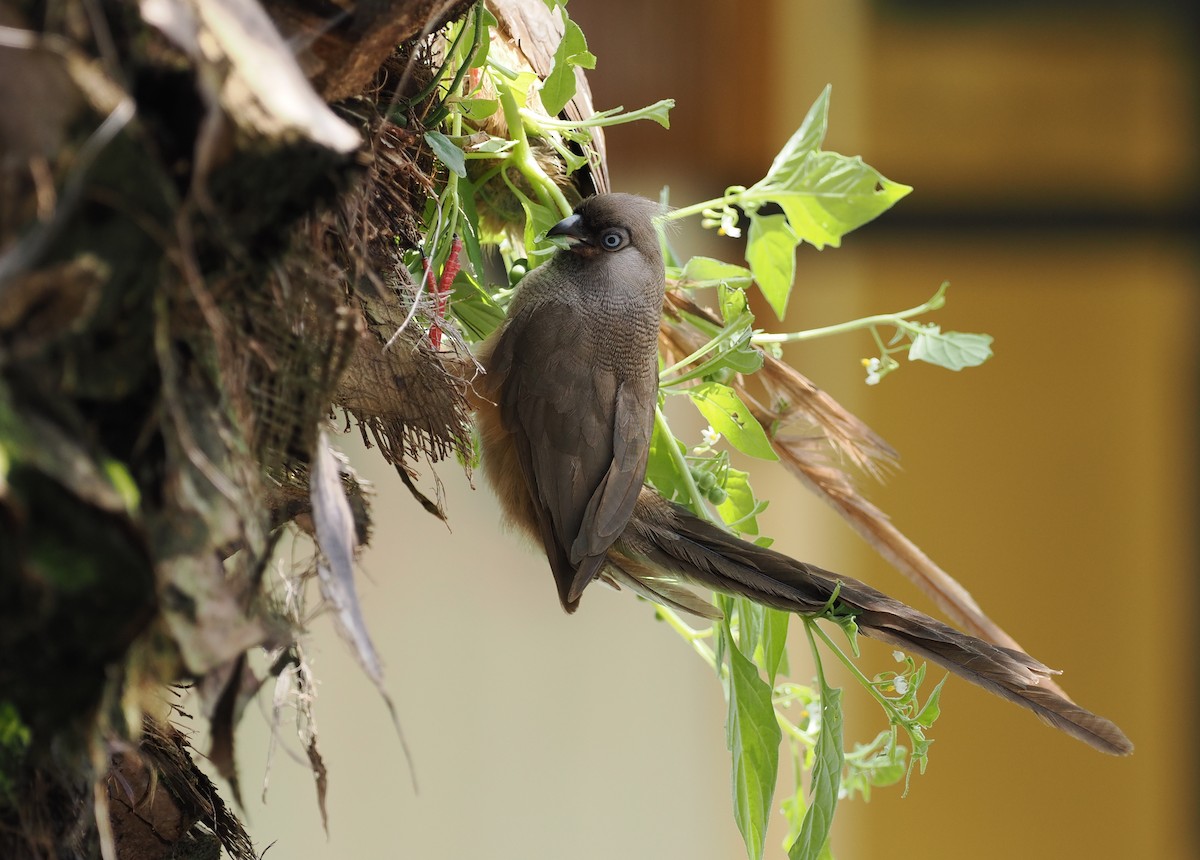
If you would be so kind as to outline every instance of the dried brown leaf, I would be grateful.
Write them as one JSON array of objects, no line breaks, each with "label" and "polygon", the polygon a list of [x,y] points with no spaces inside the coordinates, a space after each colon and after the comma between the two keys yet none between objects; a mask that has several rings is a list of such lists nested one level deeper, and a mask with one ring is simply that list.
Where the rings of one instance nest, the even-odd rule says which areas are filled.
[{"label": "dried brown leaf", "polygon": [[[893,524],[888,517],[861,494],[852,475],[836,461],[843,457],[874,478],[895,459],[895,452],[864,423],[793,368],[767,354],[759,375],[770,406],[746,387],[746,380],[739,376],[731,383],[767,433],[773,448],[786,468],[812,491],[831,505],[875,550],[933,600],[945,614],[971,634],[1005,647],[1024,651],[1016,641],[985,614],[965,588],[924,553]],[[669,350],[682,357],[691,354],[708,339],[684,321],[681,313],[700,317],[720,326],[721,320],[715,312],[701,307],[681,291],[668,291],[661,332]],[[1063,694],[1054,682],[1046,678],[1042,686]]]},{"label": "dried brown leaf", "polygon": [[331,110],[310,86],[295,59],[293,52],[257,0],[141,0],[139,7],[145,21],[161,31],[191,58],[198,68],[196,80],[213,111],[219,108],[239,126],[274,140],[301,137],[336,152],[349,153],[361,144],[360,136]]}]

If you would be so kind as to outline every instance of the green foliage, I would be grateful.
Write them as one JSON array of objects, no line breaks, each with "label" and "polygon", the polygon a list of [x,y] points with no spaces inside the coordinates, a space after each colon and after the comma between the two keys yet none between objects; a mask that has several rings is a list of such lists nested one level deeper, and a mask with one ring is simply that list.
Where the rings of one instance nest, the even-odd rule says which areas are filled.
[{"label": "green foliage", "polygon": [[[724,458],[719,486],[724,490],[725,498],[717,504],[717,511],[722,521],[731,527],[746,535],[757,535],[759,531],[756,516],[766,508],[768,502],[757,499],[749,482],[749,473],[727,466],[728,459]],[[710,460],[721,463],[723,458],[719,455]],[[786,613],[781,613],[786,618]]]},{"label": "green foliage", "polygon": [[843,720],[841,706],[842,690],[829,687],[821,676],[821,727],[815,750],[815,761],[811,770],[812,801],[804,813],[797,836],[788,849],[789,860],[807,860],[819,857],[828,841],[838,798],[843,765]]},{"label": "green foliage", "polygon": [[560,9],[564,20],[565,28],[564,35],[556,51],[552,69],[541,87],[540,96],[546,112],[552,116],[558,115],[575,94],[577,85],[574,69],[580,67],[587,69],[595,69],[596,57],[587,50],[587,44],[583,32],[576,23],[568,18],[564,4]]},{"label": "green foliage", "polygon": [[679,285],[691,288],[724,286],[741,291],[750,286],[753,277],[751,272],[746,268],[704,256],[690,258],[676,276]]},{"label": "green foliage", "polygon": [[764,296],[777,315],[782,319],[795,276],[795,249],[799,242],[799,237],[784,215],[752,215],[748,235],[746,258],[750,265],[752,274]]},{"label": "green foliage", "polygon": [[[868,385],[878,384],[884,376],[899,368],[899,363],[893,358],[895,354],[908,351],[910,360],[919,360],[953,370],[979,365],[992,356],[990,335],[954,332],[942,332],[936,324],[916,322],[915,318],[944,306],[949,283],[943,282],[933,296],[921,305],[895,313],[875,315],[844,323],[798,332],[782,334],[755,333],[751,341],[756,345],[766,347],[785,343],[806,341],[863,329],[868,330],[879,352],[878,356],[862,360]],[[879,330],[885,326],[894,328],[894,332],[886,344]]]},{"label": "green foliage", "polygon": [[[805,331],[777,334],[756,329],[746,293],[755,283],[776,315],[783,317],[793,287],[798,246],[838,247],[845,235],[880,215],[912,190],[890,180],[857,158],[821,150],[828,128],[830,89],[825,88],[762,179],[750,186],[732,186],[715,199],[669,211],[665,222],[700,215],[702,226],[737,239],[746,221],[745,266],[703,256],[679,262],[663,235],[668,282],[682,291],[709,290],[721,320],[686,314],[681,319],[702,346],[660,372],[660,404],[683,395],[710,425],[690,445],[676,437],[661,409],[657,411],[646,478],[666,497],[765,546],[757,518],[765,507],[734,458],[777,459],[771,432],[756,420],[738,391],[742,380],[764,366],[764,350],[786,343],[866,330],[879,354],[864,361],[869,385],[898,368],[896,354],[958,371],[990,358],[990,336],[945,331],[918,318],[943,306],[947,284],[918,307]],[[783,738],[787,739],[798,787],[782,805],[792,827],[786,842],[790,858],[830,858],[829,833],[839,797],[869,796],[871,789],[895,784],[928,761],[928,730],[940,713],[940,683],[924,696],[925,667],[900,654],[901,669],[869,678],[857,668],[856,624],[835,594],[819,617],[841,629],[850,643],[849,654],[834,642],[816,618],[803,619],[818,676],[815,688],[780,679],[787,673],[786,645],[790,615],[740,599],[716,596],[723,620],[696,631],[665,606],[655,609],[720,675],[728,700],[727,741],[730,750],[734,815],[751,860],[762,856]],[[615,107],[578,122],[557,116],[576,91],[575,69],[596,66],[583,35],[560,0],[545,0],[566,25],[549,77],[539,85],[541,108],[527,99],[535,77],[501,67],[488,51],[487,27],[494,23],[481,4],[449,34],[454,46],[442,75],[443,127],[425,131],[425,141],[447,170],[445,186],[427,212],[424,248],[406,261],[416,279],[443,268],[451,235],[462,235],[467,259],[454,281],[449,311],[469,340],[484,339],[501,321],[514,285],[555,249],[544,233],[572,209],[561,187],[549,173],[544,155],[551,152],[568,174],[584,167],[591,128],[645,119],[669,126],[670,99],[630,112]],[[818,641],[883,708],[888,726],[870,742],[847,750],[843,735],[841,692],[825,680]],[[499,187],[509,202],[507,223],[500,229],[483,216],[490,190]],[[506,272],[493,285],[485,274],[482,245],[496,243]],[[512,138],[505,140],[482,134],[479,123],[502,111]],[[477,88],[462,73],[468,65],[481,70]],[[805,771],[811,771],[809,793],[802,788]],[[902,729],[913,751],[898,743]]]},{"label": "green foliage", "polygon": [[[766,176],[750,187],[732,186],[718,199],[680,209],[668,216],[675,219],[702,212],[704,226],[717,228],[723,235],[740,236],[736,206],[742,210],[750,221],[746,258],[756,281],[774,311],[782,320],[794,275],[794,250],[799,243],[806,242],[819,249],[828,245],[838,247],[844,235],[874,219],[912,191],[911,187],[887,179],[857,157],[848,157],[819,149],[827,133],[830,90],[828,85],[807,113],[801,125],[775,159]],[[766,205],[778,206],[784,214],[762,212]]]},{"label": "green foliage", "polygon": [[450,170],[459,177],[466,177],[466,163],[463,151],[442,133],[435,131],[425,132],[424,138],[439,160]]},{"label": "green foliage", "polygon": [[713,429],[720,433],[737,449],[749,455],[768,460],[778,460],[762,427],[753,417],[736,392],[728,386],[716,381],[704,381],[686,389],[686,393]]},{"label": "green foliage", "polygon": [[19,769],[31,742],[31,733],[28,727],[22,722],[14,705],[9,702],[0,701],[0,808],[12,802],[16,787],[14,778]]},{"label": "green foliage", "polygon": [[926,327],[913,338],[909,353],[910,360],[920,360],[956,371],[968,367],[979,366],[991,356],[991,344],[993,339],[990,335],[953,332],[941,332],[937,325],[932,324]]},{"label": "green foliage", "polygon": [[772,689],[760,676],[758,669],[734,641],[727,620],[721,630],[729,660],[727,692],[728,703],[727,744],[732,756],[732,782],[735,820],[746,844],[748,858],[755,860],[763,855],[765,833],[778,770],[778,749],[781,739],[780,728],[776,721],[772,700]]}]

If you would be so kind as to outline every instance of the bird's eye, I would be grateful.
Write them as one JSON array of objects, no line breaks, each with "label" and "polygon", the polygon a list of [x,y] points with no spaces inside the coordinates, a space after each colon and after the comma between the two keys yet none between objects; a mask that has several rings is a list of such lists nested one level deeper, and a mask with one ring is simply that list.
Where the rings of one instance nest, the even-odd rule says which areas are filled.
[{"label": "bird's eye", "polygon": [[607,250],[616,250],[622,247],[626,243],[626,239],[622,231],[615,229],[610,229],[603,232],[600,237],[601,245]]}]

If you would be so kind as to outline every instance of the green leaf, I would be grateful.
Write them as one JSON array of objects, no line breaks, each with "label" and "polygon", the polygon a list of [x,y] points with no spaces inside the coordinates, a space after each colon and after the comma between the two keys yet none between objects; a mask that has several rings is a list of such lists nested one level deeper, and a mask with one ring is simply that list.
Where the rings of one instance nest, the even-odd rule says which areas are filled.
[{"label": "green leaf", "polygon": [[552,70],[543,83],[540,92],[542,103],[548,115],[552,117],[558,115],[575,94],[577,83],[574,70],[576,66],[591,69],[595,68],[596,57],[587,50],[587,44],[583,32],[576,23],[567,18],[564,8],[565,29],[563,37],[555,53]]},{"label": "green leaf", "polygon": [[783,214],[765,215],[751,213],[747,240],[746,257],[758,286],[779,319],[783,320],[795,275],[795,249],[799,242],[798,236]]},{"label": "green leaf", "polygon": [[911,187],[887,179],[857,156],[849,157],[831,152],[814,152],[807,157],[790,173],[787,185],[778,185],[765,179],[751,188],[751,192],[768,198],[782,207],[792,228],[800,239],[820,249],[828,245],[839,247],[842,236],[874,219],[912,191]]},{"label": "green leaf", "polygon": [[[807,808],[803,779],[803,773],[805,768],[806,748],[793,742],[792,749],[794,780],[796,788],[792,795],[785,799],[782,805],[782,810],[789,825],[789,831],[783,842],[784,847],[795,842],[799,834]],[[834,860],[828,841],[816,860]]]},{"label": "green leaf", "polygon": [[545,234],[561,219],[561,215],[538,202],[532,200],[509,179],[506,173],[502,173],[507,187],[521,205],[525,218],[523,237],[524,250],[532,268],[539,264],[555,250],[554,239]]},{"label": "green leaf", "polygon": [[776,676],[784,659],[789,617],[789,613],[760,605],[746,598],[735,598],[738,622],[738,645],[743,654],[751,655],[756,665],[765,673],[768,685],[773,688]]},{"label": "green leaf", "polygon": [[118,460],[110,458],[101,458],[99,464],[109,481],[125,503],[126,510],[130,513],[136,513],[140,503],[140,492],[136,482],[128,470],[127,466]]},{"label": "green leaf", "polygon": [[905,748],[898,745],[890,745],[886,752],[880,754],[870,761],[870,767],[865,771],[868,780],[867,787],[886,787],[897,783],[904,778],[907,769],[906,762]]},{"label": "green leaf", "polygon": [[17,775],[24,770],[22,766],[31,740],[31,731],[22,722],[15,706],[9,702],[0,700],[0,803],[9,808],[17,808],[16,785]]},{"label": "green leaf", "polygon": [[646,478],[657,490],[670,500],[685,504],[689,501],[686,487],[677,469],[675,459],[672,455],[668,446],[675,445],[681,453],[686,453],[686,446],[678,440],[663,433],[657,420],[652,435],[650,450],[648,456]]},{"label": "green leaf", "polygon": [[743,290],[720,286],[718,290],[718,297],[726,323],[722,327],[701,317],[684,314],[685,318],[701,333],[708,335],[709,341],[697,354],[691,367],[676,374],[660,375],[661,384],[672,393],[682,393],[671,388],[698,378],[725,383],[735,373],[752,374],[761,368],[765,360],[762,350],[753,344],[753,315],[748,309]]},{"label": "green leaf", "polygon": [[[736,597],[735,602],[738,625],[738,647],[742,654],[754,659],[757,650],[760,643],[762,631],[763,606],[745,597]],[[759,660],[753,660],[757,665]]]},{"label": "green leaf", "polygon": [[498,99],[474,98],[459,99],[455,104],[464,117],[476,121],[480,121],[488,118],[495,114],[499,107]]},{"label": "green leaf", "polygon": [[915,718],[917,723],[926,728],[930,728],[940,715],[940,694],[946,679],[950,676],[946,675],[938,683],[933,690],[925,704]]},{"label": "green leaf", "polygon": [[465,248],[472,272],[477,280],[482,277],[485,272],[482,249],[479,236],[477,231],[480,223],[476,204],[477,188],[473,183],[465,180],[459,184],[459,204],[465,217],[462,221],[462,234]]},{"label": "green leaf", "polygon": [[831,86],[827,84],[807,113],[800,126],[777,155],[765,177],[759,184],[787,186],[794,184],[793,176],[809,155],[819,149],[825,138],[828,122],[828,115]]},{"label": "green leaf", "polygon": [[498,153],[510,150],[515,147],[515,142],[495,137],[490,137],[485,141],[471,148],[471,152],[476,153]]},{"label": "green leaf", "polygon": [[847,753],[839,793],[843,799],[852,799],[857,793],[869,802],[873,788],[885,787],[896,784],[904,778],[907,771],[907,749],[895,742],[894,727],[883,731],[868,745],[856,744],[853,753]]},{"label": "green leaf", "polygon": [[451,314],[475,340],[483,340],[504,320],[505,313],[495,302],[487,291],[464,269],[458,273],[453,283],[452,300],[449,305]]},{"label": "green leaf", "polygon": [[[670,129],[670,112],[675,106],[675,99],[662,99],[650,105],[631,111],[626,112],[623,105],[593,113],[591,117],[574,125],[577,130],[594,127],[608,127],[643,120],[649,120],[655,122],[664,128]],[[664,205],[664,211],[668,208]]]},{"label": "green leaf", "polygon": [[466,172],[464,152],[445,135],[436,131],[427,131],[424,136],[425,140],[436,156],[447,168],[460,177],[466,177]]},{"label": "green leaf", "polygon": [[637,111],[638,119],[647,119],[657,123],[662,127],[666,129],[670,129],[670,110],[675,107],[675,103],[674,99],[662,99]]},{"label": "green leaf", "polygon": [[909,351],[909,359],[923,361],[956,371],[969,367],[979,366],[992,356],[991,346],[993,339],[991,335],[955,332],[941,332],[938,326],[932,325],[915,337]]},{"label": "green leaf", "polygon": [[728,324],[739,319],[744,316],[748,317],[747,326],[752,325],[754,317],[749,308],[749,302],[744,288],[740,285],[734,285],[723,283],[718,288],[718,304],[722,319]]},{"label": "green leaf", "polygon": [[[729,706],[727,724],[727,742],[732,755],[732,782],[735,818],[750,860],[759,860],[763,856],[764,840],[777,774],[781,734],[772,703],[772,688],[762,680],[755,665],[730,642],[728,646],[729,664]],[[729,636],[727,623],[724,632]]]},{"label": "green leaf", "polygon": [[[765,359],[762,351],[752,345],[750,341],[752,333],[748,329],[744,336],[736,339],[729,348],[720,351],[720,360],[714,371],[726,368],[737,373],[750,374],[757,372],[762,366]],[[717,381],[722,381],[719,377]]]},{"label": "green leaf", "polygon": [[766,674],[768,683],[773,687],[778,673],[786,667],[786,643],[791,613],[764,606],[761,643],[762,653],[762,669]]},{"label": "green leaf", "polygon": [[[725,655],[732,644],[728,623],[715,625],[716,634],[715,638],[714,661],[718,676],[722,681],[724,692],[729,697],[728,676],[724,673]],[[726,594],[717,592],[712,595],[714,603],[724,619],[729,619],[733,616],[735,603],[734,598]],[[729,730],[728,719],[726,724],[727,742],[728,746]]]},{"label": "green leaf", "polygon": [[798,837],[788,850],[789,860],[817,860],[827,842],[836,807],[844,758],[843,745],[843,718],[841,708],[842,690],[829,687],[822,676],[820,682],[821,729],[816,744],[811,779],[811,797]]},{"label": "green leaf", "polygon": [[31,734],[29,729],[22,722],[16,707],[7,701],[0,701],[0,747],[16,747],[25,748],[30,742]]},{"label": "green leaf", "polygon": [[[531,88],[539,84],[540,80],[535,72],[528,71],[513,75],[508,87],[515,101],[519,107],[527,107],[527,98]],[[494,62],[491,67],[495,68]]]},{"label": "green leaf", "polygon": [[[469,68],[482,68],[488,59],[490,48],[490,39],[488,35],[490,28],[498,26],[498,21],[488,8],[482,3],[476,6],[475,14],[481,17],[482,38]],[[471,44],[464,44],[463,51],[464,58],[470,50]]]},{"label": "green leaf", "polygon": [[732,388],[719,382],[704,382],[687,390],[688,395],[701,413],[715,430],[720,433],[737,449],[748,455],[767,460],[778,460],[777,456],[772,449],[764,430]]},{"label": "green leaf", "polygon": [[[782,208],[797,239],[808,242],[819,249],[827,245],[838,246],[843,235],[875,218],[913,189],[889,180],[857,158],[820,150],[827,126],[830,88],[826,87],[810,109],[801,125],[777,156],[766,176],[741,194],[738,201],[752,218],[763,203],[774,202]],[[774,240],[781,243],[785,236],[775,236]]]},{"label": "green leaf", "polygon": [[748,287],[752,281],[752,272],[747,268],[712,258],[700,256],[690,258],[679,275],[681,283],[691,287],[705,287],[723,285],[742,288]]},{"label": "green leaf", "polygon": [[727,495],[725,501],[716,507],[723,521],[744,534],[758,535],[759,531],[756,515],[766,509],[767,503],[757,499],[750,485],[748,472],[730,468],[726,472],[726,476],[723,485]]}]

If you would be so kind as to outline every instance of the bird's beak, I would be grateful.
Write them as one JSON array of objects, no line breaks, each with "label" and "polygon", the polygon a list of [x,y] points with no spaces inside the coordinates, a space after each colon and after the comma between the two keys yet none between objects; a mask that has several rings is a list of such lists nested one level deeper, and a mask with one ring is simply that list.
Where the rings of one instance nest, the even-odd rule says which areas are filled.
[{"label": "bird's beak", "polygon": [[567,239],[571,247],[580,243],[588,244],[582,225],[582,220],[580,214],[574,214],[562,220],[549,229],[546,234],[547,237],[561,237]]}]

